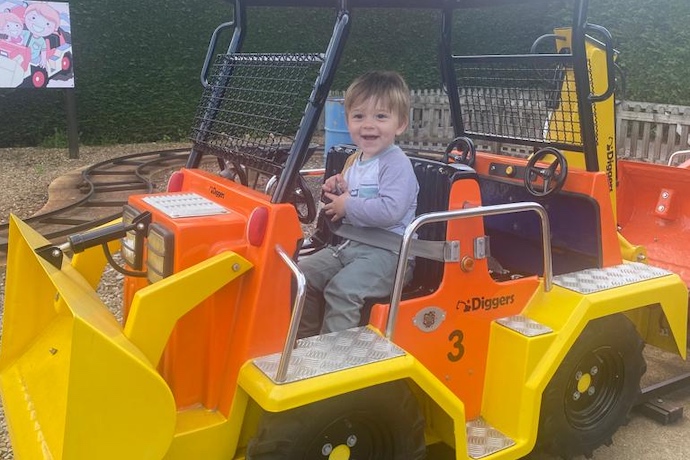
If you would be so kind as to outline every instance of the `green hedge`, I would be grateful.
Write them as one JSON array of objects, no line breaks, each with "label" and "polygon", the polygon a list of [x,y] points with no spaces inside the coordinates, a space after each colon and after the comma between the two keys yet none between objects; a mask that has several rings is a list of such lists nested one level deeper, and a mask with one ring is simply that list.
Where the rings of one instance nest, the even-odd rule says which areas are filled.
[{"label": "green hedge", "polygon": [[[201,92],[199,73],[211,33],[218,24],[230,18],[231,6],[222,0],[185,0],[149,2],[138,0],[103,1],[71,0],[71,9],[78,118],[81,141],[86,144],[100,144],[184,139],[187,135]],[[621,53],[619,61],[627,74],[627,99],[690,105],[690,93],[685,75],[690,49],[685,21],[690,15],[690,3],[686,0],[664,0],[653,5],[645,0],[590,0],[590,20],[610,29]],[[351,37],[336,78],[335,89],[343,89],[355,75],[372,68],[388,68],[403,72],[412,88],[438,88],[439,82],[436,54],[439,18],[436,13],[424,11],[354,10]],[[563,1],[555,1],[546,19],[541,7],[528,5],[512,8],[467,11],[457,20],[454,37],[459,52],[526,53],[536,37],[570,21],[570,12],[563,7]],[[20,145],[51,145],[65,142],[64,92],[60,90],[0,89],[0,147]],[[332,28],[335,10],[284,9],[250,11],[246,49],[268,51],[322,51]]]}]

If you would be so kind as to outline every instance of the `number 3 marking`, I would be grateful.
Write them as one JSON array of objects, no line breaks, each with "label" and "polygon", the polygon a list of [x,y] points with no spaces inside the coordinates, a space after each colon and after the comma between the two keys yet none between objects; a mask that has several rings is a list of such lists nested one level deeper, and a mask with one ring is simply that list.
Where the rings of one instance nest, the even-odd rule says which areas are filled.
[{"label": "number 3 marking", "polygon": [[448,359],[453,362],[459,361],[463,356],[465,351],[464,347],[462,343],[464,336],[463,332],[460,330],[454,330],[449,336],[449,340],[452,346],[455,350],[447,354]]}]

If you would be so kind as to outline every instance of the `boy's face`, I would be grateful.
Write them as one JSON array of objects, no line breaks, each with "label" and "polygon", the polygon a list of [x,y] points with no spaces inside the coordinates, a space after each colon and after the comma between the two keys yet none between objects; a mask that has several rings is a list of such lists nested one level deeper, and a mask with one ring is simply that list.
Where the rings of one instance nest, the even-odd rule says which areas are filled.
[{"label": "boy's face", "polygon": [[353,104],[347,115],[348,130],[353,141],[363,152],[363,158],[369,158],[374,157],[383,151],[394,142],[396,135],[400,135],[405,130],[407,123],[401,120],[397,114],[392,112],[389,107],[385,107],[377,100],[371,98],[365,101]]}]

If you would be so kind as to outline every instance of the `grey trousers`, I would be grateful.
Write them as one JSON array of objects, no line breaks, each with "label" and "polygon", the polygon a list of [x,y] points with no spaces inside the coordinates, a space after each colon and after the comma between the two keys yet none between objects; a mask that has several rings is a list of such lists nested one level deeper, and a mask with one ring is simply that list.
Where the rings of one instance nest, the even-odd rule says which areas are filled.
[{"label": "grey trousers", "polygon": [[[390,251],[350,240],[345,246],[329,246],[299,261],[298,265],[305,275],[307,287],[304,309],[298,332],[298,337],[305,337],[348,329],[359,325],[362,308],[366,298],[386,297],[391,294],[398,259],[398,255]],[[409,263],[406,272],[405,282],[409,282],[412,276],[412,267]]]}]

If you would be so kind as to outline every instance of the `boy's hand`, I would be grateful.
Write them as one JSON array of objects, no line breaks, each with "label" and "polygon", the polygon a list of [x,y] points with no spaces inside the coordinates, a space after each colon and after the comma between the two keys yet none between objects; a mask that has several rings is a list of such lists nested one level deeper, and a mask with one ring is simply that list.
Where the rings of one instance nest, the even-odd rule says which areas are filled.
[{"label": "boy's hand", "polygon": [[323,192],[332,194],[339,195],[347,188],[347,184],[345,180],[341,174],[337,174],[330,177],[326,180],[322,186]]},{"label": "boy's hand", "polygon": [[325,214],[331,217],[332,222],[342,219],[345,215],[345,203],[349,196],[349,191],[347,188],[347,183],[341,174],[337,174],[328,178],[322,187],[325,198],[330,201],[324,205]]},{"label": "boy's hand", "polygon": [[325,192],[325,197],[332,201],[324,205],[324,210],[327,216],[331,216],[331,220],[335,222],[341,219],[345,216],[345,203],[349,197],[349,193],[345,193],[338,195],[331,193]]}]

